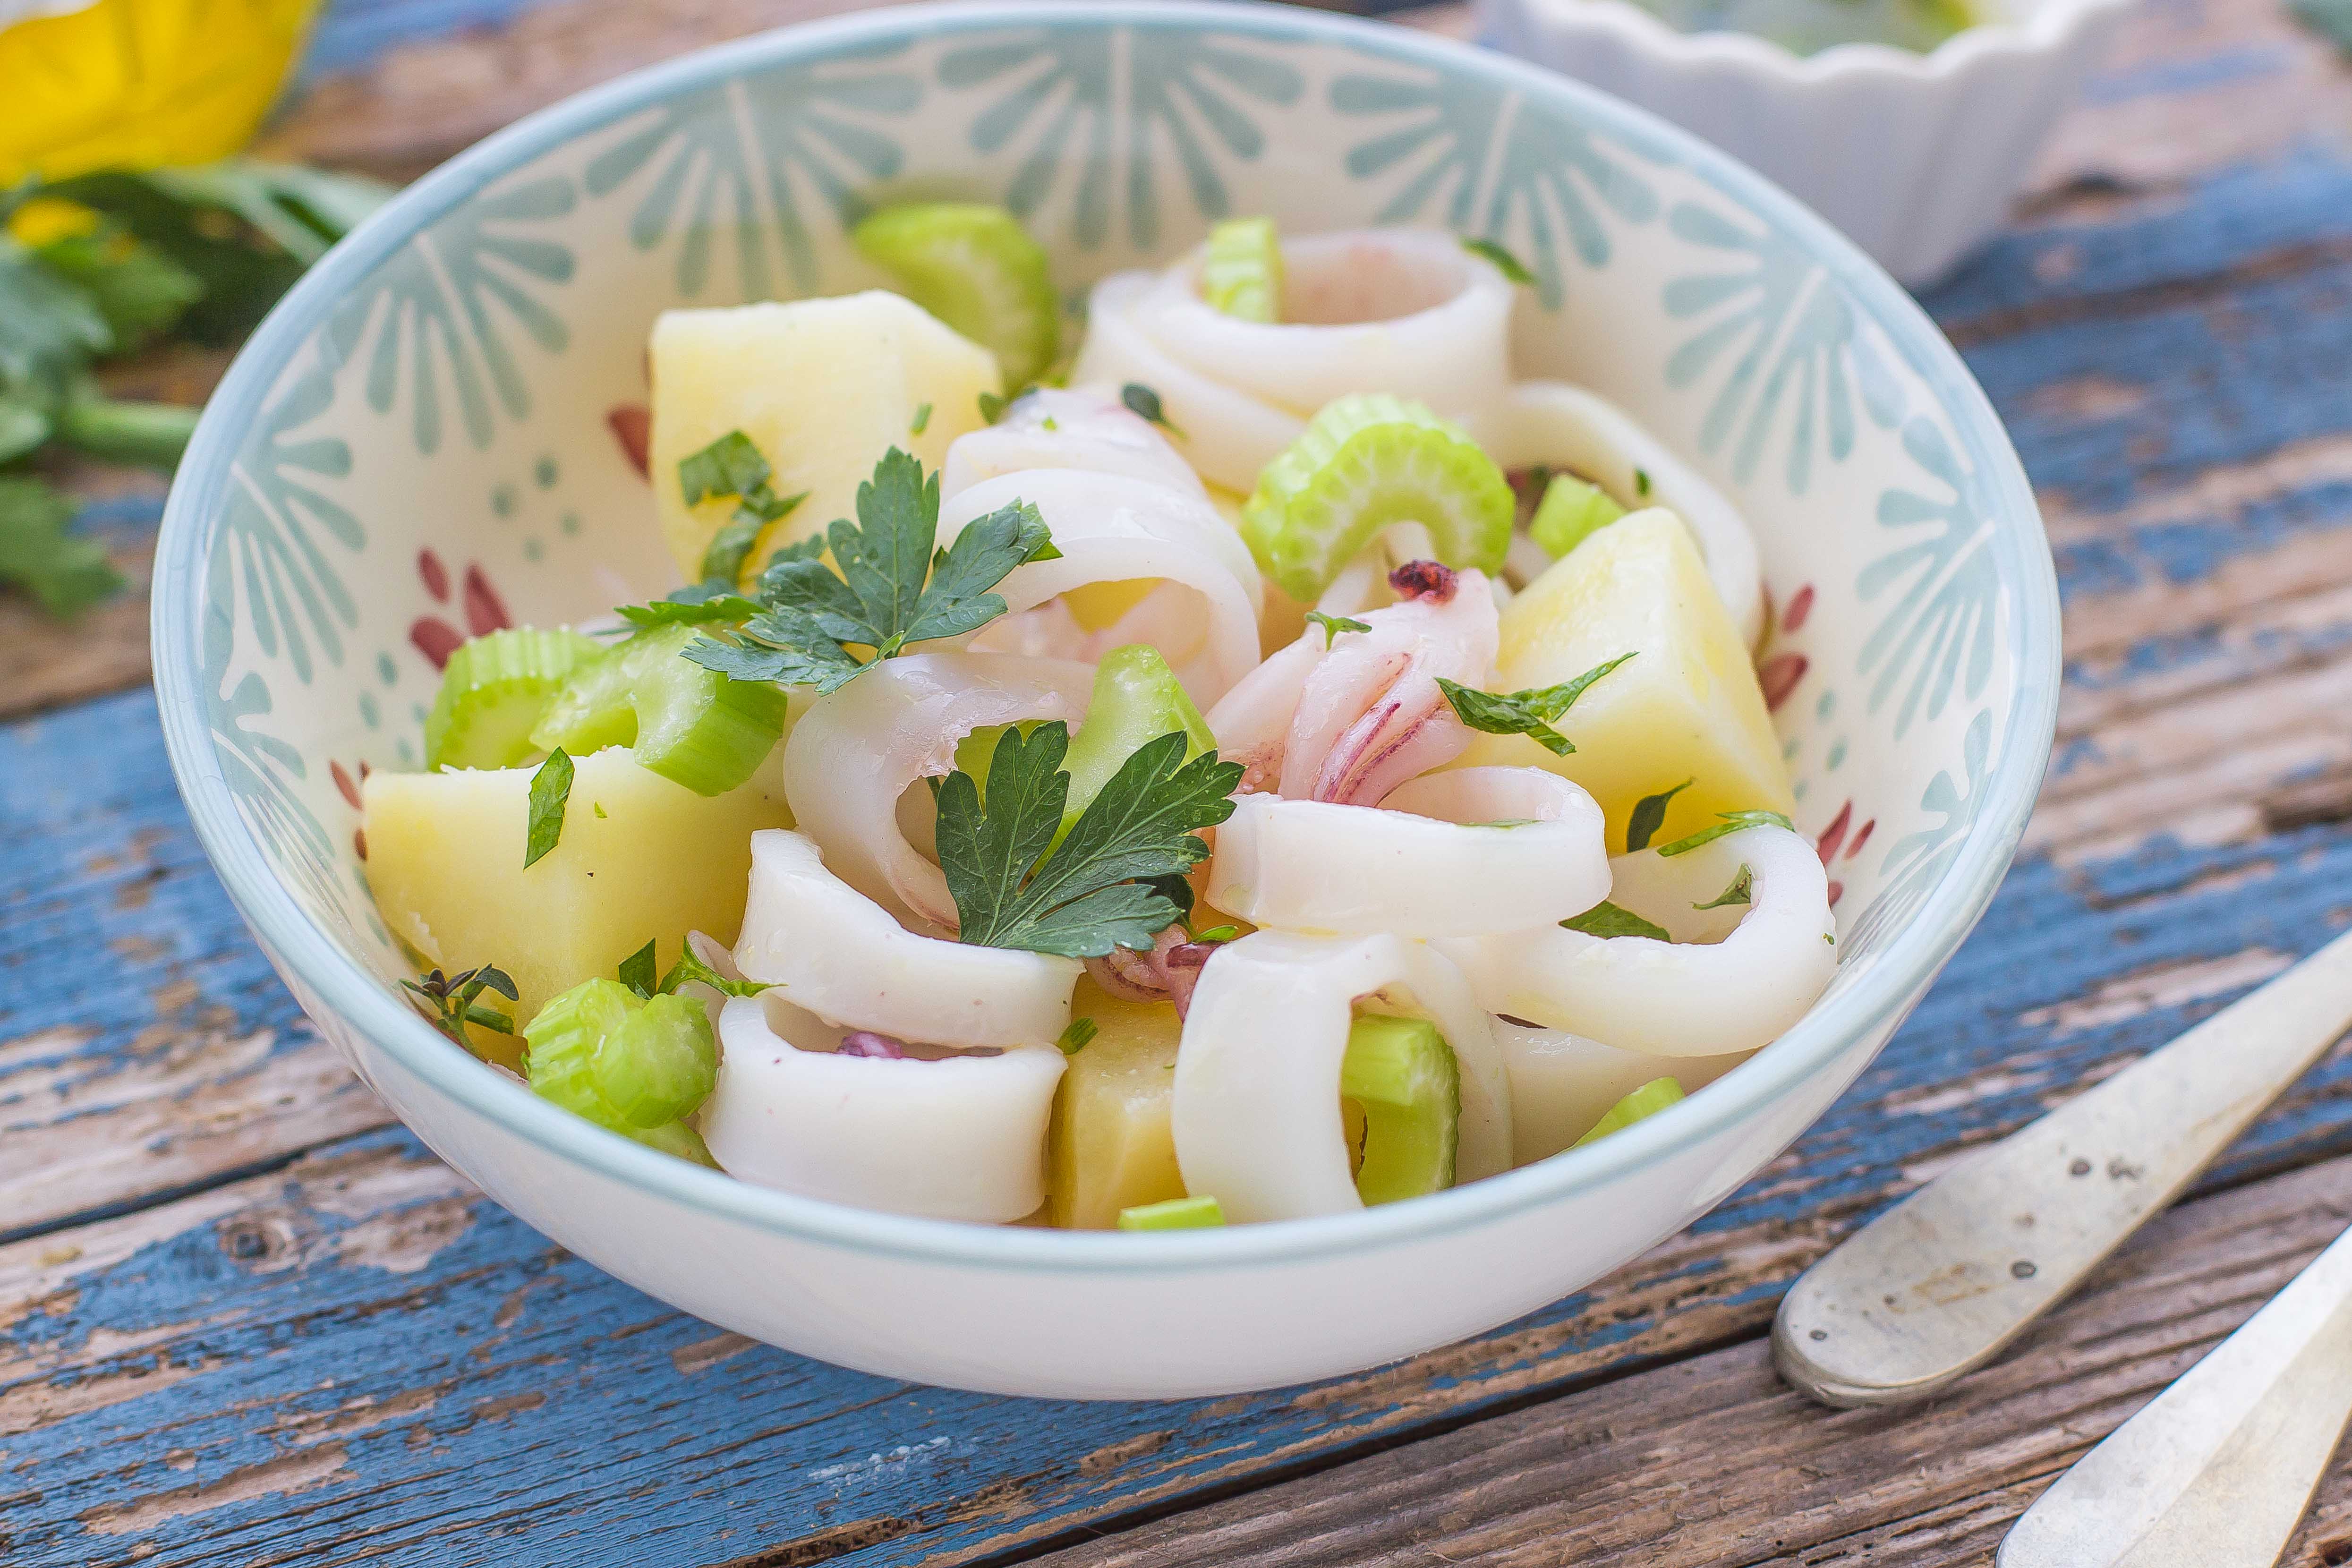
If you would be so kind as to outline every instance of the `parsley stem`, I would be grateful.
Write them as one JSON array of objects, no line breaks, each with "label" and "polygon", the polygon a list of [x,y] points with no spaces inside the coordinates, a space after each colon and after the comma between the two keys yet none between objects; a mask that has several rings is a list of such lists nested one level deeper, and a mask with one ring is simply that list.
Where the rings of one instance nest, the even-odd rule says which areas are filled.
[{"label": "parsley stem", "polygon": [[73,397],[64,404],[57,417],[56,433],[59,438],[92,456],[111,461],[140,464],[170,472],[175,466],[194,428],[199,410],[176,405],[118,400],[93,395]]}]

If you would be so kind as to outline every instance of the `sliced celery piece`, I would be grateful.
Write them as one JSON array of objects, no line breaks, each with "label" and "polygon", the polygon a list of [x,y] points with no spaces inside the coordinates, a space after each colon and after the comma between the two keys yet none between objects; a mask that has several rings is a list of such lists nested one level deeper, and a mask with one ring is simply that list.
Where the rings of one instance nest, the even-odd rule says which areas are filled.
[{"label": "sliced celery piece", "polygon": [[1266,217],[1221,221],[1211,229],[1201,274],[1202,299],[1214,310],[1237,319],[1269,324],[1279,321],[1284,281],[1283,259],[1275,223]]},{"label": "sliced celery piece", "polygon": [[1122,1231],[1147,1231],[1221,1226],[1225,1223],[1219,1202],[1213,1196],[1202,1195],[1174,1199],[1121,1209],[1116,1226]]},{"label": "sliced celery piece", "polygon": [[[526,1026],[525,1064],[530,1089],[544,1099],[597,1125],[677,1156],[708,1164],[713,1163],[698,1133],[678,1119],[645,1126],[632,1120],[603,1091],[604,1051],[615,1038],[630,1039],[634,1021],[647,1006],[617,980],[599,978],[587,981],[550,999]],[[662,998],[681,1003],[701,1016],[699,1006],[682,998]]]},{"label": "sliced celery piece", "polygon": [[699,1002],[677,994],[656,994],[626,1017],[598,1047],[593,1062],[594,1085],[604,1100],[633,1127],[646,1128],[678,1120],[699,1107],[714,1085],[718,1057],[716,1040],[705,1008]]},{"label": "sliced celery piece", "polygon": [[1591,534],[1627,515],[1627,509],[1597,486],[1571,474],[1558,474],[1550,479],[1528,528],[1531,539],[1555,559],[1564,556]]},{"label": "sliced celery piece", "polygon": [[1678,1079],[1669,1077],[1645,1082],[1620,1100],[1572,1147],[1582,1147],[1622,1130],[1685,1098]]},{"label": "sliced celery piece", "polygon": [[1059,305],[1044,250],[1006,208],[982,204],[918,203],[885,207],[856,225],[851,239],[862,255],[894,276],[906,296],[962,336],[994,352],[1006,392],[1034,381],[1053,363],[1059,343]]},{"label": "sliced celery piece", "polygon": [[568,630],[525,628],[500,629],[469,640],[454,650],[444,668],[441,685],[425,725],[425,767],[432,772],[443,767],[500,768],[519,765],[534,752],[529,736],[558,690],[575,668],[601,657],[604,649],[592,638]]},{"label": "sliced celery piece", "polygon": [[659,627],[638,634],[572,674],[530,735],[532,746],[582,755],[613,745],[631,745],[638,763],[708,797],[721,795],[746,783],[781,737],[788,716],[783,690],[769,683],[734,680],[678,657],[701,636],[701,628],[688,625]]},{"label": "sliced celery piece", "polygon": [[1025,737],[1038,727],[1039,721],[1024,721],[1014,724],[982,726],[973,730],[957,743],[954,752],[954,768],[972,777],[982,800],[985,801],[988,778],[997,743],[1008,729],[1018,729]]},{"label": "sliced celery piece", "polygon": [[1364,1119],[1363,1158],[1355,1176],[1359,1194],[1368,1206],[1427,1194],[1449,1187],[1454,1181],[1459,1116],[1459,1073],[1453,1051],[1433,1025],[1422,1019],[1366,1014],[1352,1025],[1341,1068],[1340,1095],[1360,1107]]},{"label": "sliced celery piece", "polygon": [[1152,740],[1181,731],[1188,736],[1187,762],[1216,748],[1215,737],[1160,653],[1150,645],[1135,644],[1110,650],[1098,661],[1086,717],[1068,746],[1064,766],[1071,780],[1060,834],[1066,834],[1085,809],[1135,751]]},{"label": "sliced celery piece", "polygon": [[1293,598],[1312,603],[1345,565],[1390,524],[1413,521],[1426,525],[1440,560],[1448,566],[1497,572],[1508,549],[1515,502],[1506,475],[1465,431],[1420,405],[1382,394],[1346,395],[1326,405],[1294,443],[1264,468],[1243,516],[1242,532],[1265,572]]}]

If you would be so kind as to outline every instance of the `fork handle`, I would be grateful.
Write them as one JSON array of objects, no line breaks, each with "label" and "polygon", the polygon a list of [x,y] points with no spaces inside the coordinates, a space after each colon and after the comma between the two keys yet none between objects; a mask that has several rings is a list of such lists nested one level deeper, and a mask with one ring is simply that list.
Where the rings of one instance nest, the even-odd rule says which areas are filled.
[{"label": "fork handle", "polygon": [[2042,1312],[2062,1299],[2142,1224],[2163,1209],[2352,1023],[2352,933],[2347,933],[2219,1014],[1946,1173],[1859,1231],[1810,1269],[1781,1301],[1773,1333],[1776,1363],[1789,1383],[1824,1403],[1847,1407],[1899,1403],[1929,1395],[1996,1356]]}]

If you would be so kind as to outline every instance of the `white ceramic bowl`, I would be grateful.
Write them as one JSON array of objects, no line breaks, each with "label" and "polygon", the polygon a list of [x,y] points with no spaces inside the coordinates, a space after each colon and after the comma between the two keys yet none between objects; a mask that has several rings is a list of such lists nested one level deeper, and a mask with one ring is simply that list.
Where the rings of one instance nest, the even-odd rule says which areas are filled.
[{"label": "white ceramic bowl", "polygon": [[[1629,0],[1478,0],[1478,26],[1483,41],[1622,97],[1717,144],[1810,205],[1909,286],[1933,284],[2000,227],[2037,151],[2105,49],[2132,0],[2006,0],[1990,18],[1923,54],[1874,44],[1840,44],[1802,58],[1748,32],[1679,32]],[[1735,26],[1742,10],[1779,7],[1779,0],[1726,0]]]},{"label": "white ceramic bowl", "polygon": [[[658,1298],[755,1338],[882,1374],[987,1390],[1079,1396],[1201,1395],[1357,1370],[1491,1327],[1580,1288],[1706,1210],[1781,1150],[1862,1070],[1984,909],[2021,830],[2052,739],[2058,650],[2055,583],[2031,492],[1993,414],[1952,351],[1892,281],[1800,206],[1719,153],[1599,94],[1486,52],[1285,6],[1131,4],[1114,6],[937,5],[870,14],[742,41],[619,80],[518,124],[418,183],[314,268],[257,333],[208,408],[169,502],[154,587],[156,672],[171,753],[194,821],[235,901],[317,1026],[435,1151],[549,1237]],[[647,489],[606,426],[609,410],[642,400],[645,333],[661,308],[865,285],[841,229],[857,191],[968,193],[1020,206],[1068,285],[1181,249],[1223,212],[1271,212],[1293,233],[1375,222],[1476,223],[1537,269],[1515,326],[1524,372],[1571,375],[1621,400],[1747,508],[1781,614],[1765,666],[1802,805],[1843,888],[1841,977],[1796,1030],[1719,1081],[1619,1136],[1495,1180],[1355,1215],[1206,1232],[1131,1235],[981,1227],[873,1214],[750,1186],[653,1152],[564,1114],[434,1033],[394,988],[407,968],[362,889],[350,780],[363,766],[410,766],[436,674],[422,650],[504,618],[552,624],[667,585]]]}]

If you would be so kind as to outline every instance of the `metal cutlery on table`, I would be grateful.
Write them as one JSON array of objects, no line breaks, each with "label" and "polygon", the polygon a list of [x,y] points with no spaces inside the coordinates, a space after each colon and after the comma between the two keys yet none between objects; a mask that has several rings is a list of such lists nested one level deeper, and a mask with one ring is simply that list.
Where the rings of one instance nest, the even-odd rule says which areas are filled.
[{"label": "metal cutlery on table", "polygon": [[[2352,934],[2346,935],[2182,1036],[1930,1183],[1818,1261],[1782,1300],[1773,1332],[1775,1362],[1790,1384],[1834,1406],[1889,1405],[1930,1395],[1992,1359],[2178,1194],[2352,1024]],[[2014,1528],[2000,1552],[2000,1568],[2151,1568],[2178,1563],[2210,1568],[2269,1565],[2284,1548],[2352,1412],[2352,1239],[2338,1239],[2265,1308],[2054,1484]]]}]

